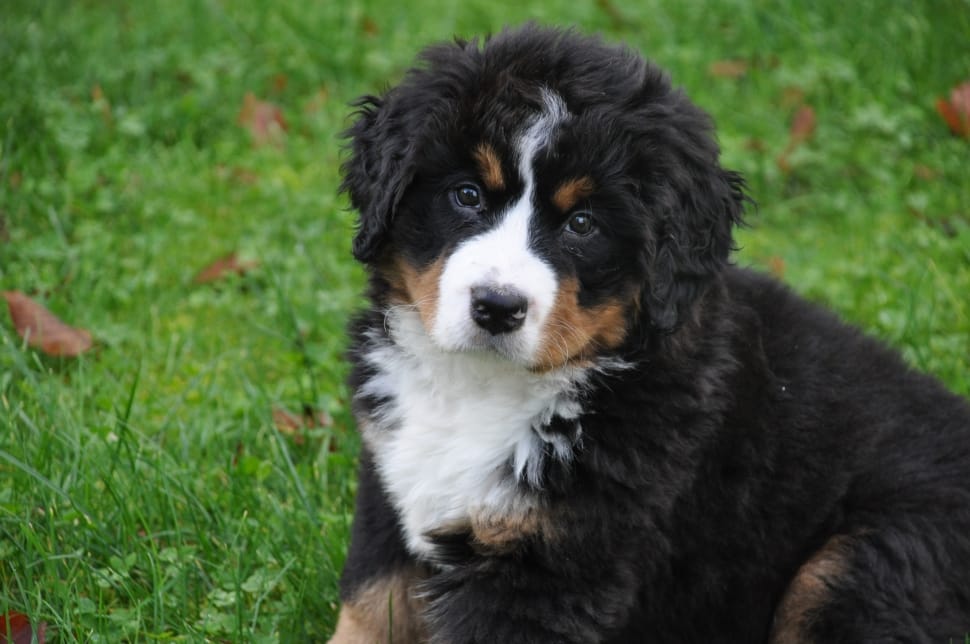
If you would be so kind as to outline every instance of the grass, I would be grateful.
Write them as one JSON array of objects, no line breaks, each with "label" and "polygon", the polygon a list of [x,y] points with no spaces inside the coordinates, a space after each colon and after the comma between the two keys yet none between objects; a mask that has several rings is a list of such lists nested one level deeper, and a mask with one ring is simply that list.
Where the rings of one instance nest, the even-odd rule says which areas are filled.
[{"label": "grass", "polygon": [[[773,269],[799,290],[898,347],[915,366],[939,375],[953,390],[970,395],[970,191],[968,142],[949,135],[932,102],[970,74],[970,4],[963,0],[928,2],[702,3],[648,0],[635,5],[560,0],[503,7],[489,1],[227,2],[14,1],[6,3],[0,35],[0,288],[27,292],[64,319],[94,332],[98,348],[77,360],[44,357],[24,345],[0,310],[0,612],[20,611],[47,625],[56,641],[322,641],[332,628],[352,506],[357,439],[353,433],[342,359],[344,320],[359,303],[362,274],[348,256],[353,217],[337,192],[341,132],[352,97],[379,90],[400,76],[422,44],[456,34],[476,34],[528,19],[579,26],[633,44],[662,64],[717,121],[726,165],[745,172],[759,207],[741,236],[737,262]],[[289,127],[282,146],[254,146],[236,118],[248,92],[282,107]],[[233,250],[260,267],[209,285],[195,285],[192,277],[210,261]],[[804,102],[816,111],[815,134],[791,153],[788,173],[778,167],[794,111]],[[334,420],[296,436],[276,430],[273,409],[325,411]],[[711,75],[712,62],[742,60],[746,69],[739,79]]]}]

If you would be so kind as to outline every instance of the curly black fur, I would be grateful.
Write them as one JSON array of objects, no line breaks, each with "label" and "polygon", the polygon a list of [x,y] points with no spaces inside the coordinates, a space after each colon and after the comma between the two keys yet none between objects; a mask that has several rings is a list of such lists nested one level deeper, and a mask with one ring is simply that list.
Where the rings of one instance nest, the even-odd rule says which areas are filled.
[{"label": "curly black fur", "polygon": [[[468,151],[485,139],[502,154],[546,87],[561,95],[574,117],[551,153],[536,159],[537,177],[587,175],[609,191],[601,208],[611,213],[609,239],[571,263],[539,239],[557,273],[582,277],[581,303],[594,303],[632,283],[639,291],[624,343],[608,353],[633,367],[594,375],[584,392],[581,447],[567,468],[548,459],[541,492],[556,534],[530,537],[511,550],[489,553],[460,531],[441,535],[441,560],[419,563],[404,545],[396,516],[373,470],[372,446],[365,447],[353,538],[343,581],[344,600],[352,601],[359,587],[401,569],[422,570],[415,587],[428,602],[423,618],[431,641],[455,643],[630,642],[943,642],[970,633],[970,406],[931,378],[912,371],[895,353],[764,276],[729,265],[733,227],[741,222],[744,199],[742,178],[720,167],[710,119],[657,69],[631,50],[579,35],[530,25],[488,39],[434,46],[422,54],[422,64],[382,97],[365,97],[353,127],[343,186],[361,217],[353,254],[372,269],[372,309],[353,328],[354,388],[373,376],[362,355],[369,336],[381,335],[390,286],[379,268],[396,253],[421,266],[443,254],[461,230],[429,213],[442,168],[468,166]],[[780,606],[804,563],[833,542],[838,557],[793,624],[781,623]],[[363,417],[379,403],[364,396],[356,401]]]}]

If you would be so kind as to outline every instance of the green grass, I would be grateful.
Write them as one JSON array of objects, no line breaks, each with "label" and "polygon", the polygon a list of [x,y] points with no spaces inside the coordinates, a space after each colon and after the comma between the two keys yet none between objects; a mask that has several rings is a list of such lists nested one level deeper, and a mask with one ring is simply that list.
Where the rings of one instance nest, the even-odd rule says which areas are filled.
[{"label": "green grass", "polygon": [[[422,44],[458,33],[472,35],[527,19],[579,26],[637,46],[664,66],[717,119],[726,165],[744,172],[760,208],[740,236],[739,264],[783,267],[787,282],[899,348],[915,366],[937,374],[959,393],[970,394],[970,144],[950,135],[933,109],[933,100],[970,75],[970,2],[953,0],[930,2],[700,3],[648,0],[634,4],[567,0],[504,7],[483,0],[418,2],[126,2],[18,0],[4,4],[0,41],[0,290],[24,290],[71,323],[93,330],[98,349],[77,360],[47,358],[25,347],[0,308],[0,612],[16,610],[49,624],[55,641],[321,641],[332,627],[354,493],[353,467],[359,444],[352,429],[342,356],[345,318],[359,303],[362,274],[348,256],[353,219],[336,189],[348,100],[398,79]],[[254,147],[236,119],[247,91],[281,106],[290,127],[283,147]],[[818,131],[791,155],[791,172],[782,172],[775,160],[785,147],[796,94],[817,111]],[[247,274],[204,287],[191,283],[197,270],[234,249],[260,266]],[[272,410],[326,410],[334,420],[298,441],[275,430]],[[746,60],[748,71],[739,79],[712,77],[709,65],[725,58]]]}]

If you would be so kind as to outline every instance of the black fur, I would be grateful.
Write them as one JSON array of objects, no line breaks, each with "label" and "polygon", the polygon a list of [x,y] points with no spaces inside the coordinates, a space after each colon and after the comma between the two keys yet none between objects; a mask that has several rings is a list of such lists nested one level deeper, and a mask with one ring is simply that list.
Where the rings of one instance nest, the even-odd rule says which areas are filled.
[{"label": "black fur", "polygon": [[[353,253],[372,268],[372,310],[357,321],[353,333],[354,388],[371,376],[361,354],[367,333],[381,334],[389,287],[379,268],[390,254],[400,254],[424,266],[486,223],[453,223],[436,204],[443,186],[474,167],[469,152],[484,139],[505,157],[517,128],[537,107],[541,84],[562,96],[574,117],[549,154],[537,158],[537,179],[589,175],[598,187],[592,205],[606,231],[582,247],[559,249],[551,236],[556,220],[536,229],[534,242],[560,274],[580,279],[582,305],[635,288],[639,291],[624,344],[612,352],[635,368],[595,375],[583,400],[582,444],[568,468],[548,459],[542,487],[558,536],[530,538],[509,552],[483,553],[463,532],[440,535],[446,567],[421,564],[428,630],[433,643],[619,642],[768,642],[780,601],[800,566],[837,534],[849,539],[838,572],[824,584],[824,598],[809,613],[803,642],[960,642],[970,630],[970,406],[933,379],[912,371],[897,355],[766,277],[729,265],[733,226],[740,223],[744,198],[740,176],[720,168],[710,120],[658,70],[631,51],[575,34],[529,26],[500,33],[482,45],[473,41],[432,47],[400,84],[382,97],[362,101],[343,184],[361,218]],[[348,601],[363,584],[414,564],[365,447],[353,541],[342,583]],[[363,416],[378,403],[361,397],[355,402]]]}]

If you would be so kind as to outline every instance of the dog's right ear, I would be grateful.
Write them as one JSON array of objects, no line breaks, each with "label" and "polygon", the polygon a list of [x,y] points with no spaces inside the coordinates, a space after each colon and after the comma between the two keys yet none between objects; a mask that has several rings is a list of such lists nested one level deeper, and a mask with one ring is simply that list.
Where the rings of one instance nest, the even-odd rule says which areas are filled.
[{"label": "dog's right ear", "polygon": [[348,193],[352,206],[359,212],[359,223],[353,243],[353,254],[357,260],[366,263],[376,260],[389,230],[397,207],[414,174],[413,161],[414,124],[408,122],[406,111],[401,109],[390,94],[384,97],[364,96],[353,103],[358,109],[356,121],[343,135],[349,139],[350,157],[342,164],[343,180],[340,190]]}]

